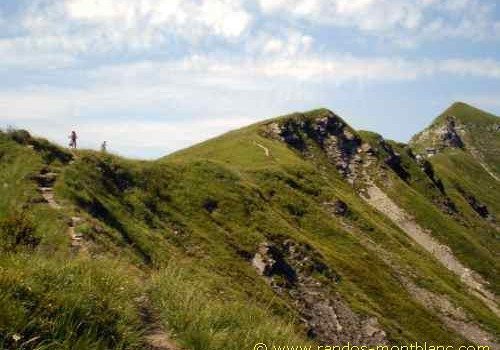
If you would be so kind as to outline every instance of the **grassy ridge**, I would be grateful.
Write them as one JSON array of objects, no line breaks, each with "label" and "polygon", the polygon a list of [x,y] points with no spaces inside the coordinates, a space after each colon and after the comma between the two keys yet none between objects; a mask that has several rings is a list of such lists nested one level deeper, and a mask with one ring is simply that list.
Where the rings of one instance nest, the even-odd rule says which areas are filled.
[{"label": "grassy ridge", "polygon": [[[249,346],[251,340],[266,336],[277,339],[306,342],[290,323],[294,316],[281,302],[268,302],[273,297],[269,291],[259,298],[267,302],[248,302],[250,277],[239,274],[230,278],[214,277],[225,273],[202,269],[205,273],[189,276],[189,282],[217,292],[230,281],[247,279],[239,288],[227,287],[226,292],[217,304],[208,304],[208,296],[200,291],[196,296],[199,306],[192,304],[193,295],[188,293],[189,284],[163,269],[172,260],[176,265],[183,261],[187,269],[200,261],[189,256],[197,254],[189,248],[198,246],[196,242],[206,238],[197,236],[191,243],[183,237],[174,237],[172,229],[186,231],[179,214],[168,215],[169,208],[160,207],[160,203],[168,200],[160,193],[171,180],[165,167],[87,152],[79,153],[75,164],[62,166],[59,162],[49,161],[41,154],[12,139],[12,135],[0,134],[2,157],[1,180],[4,185],[0,189],[3,208],[1,212],[0,225],[2,236],[0,266],[0,349],[145,349],[144,333],[150,325],[144,324],[141,315],[139,297],[151,293],[153,304],[159,307],[169,301],[178,313],[178,321],[188,322],[203,308],[203,317],[198,319],[196,326],[179,333],[179,342],[189,344],[191,348],[206,349],[206,343],[195,344],[193,339],[202,337],[201,329],[213,332],[204,336],[215,335],[212,325],[218,321],[218,344],[223,340],[235,348]],[[63,170],[55,188],[63,208],[59,212],[42,203],[32,178],[44,167]],[[77,213],[86,221],[78,228],[92,244],[90,254],[72,258],[67,233],[67,218]],[[30,244],[14,239],[21,233],[29,232]],[[266,290],[264,284],[252,287],[257,295]],[[248,315],[248,322],[232,322],[239,316]],[[242,261],[243,274],[251,274],[247,264]],[[233,260],[236,256],[226,254],[222,259]],[[232,309],[233,313],[228,315],[222,311]],[[204,232],[200,221],[199,232]],[[17,244],[6,244],[13,239]],[[154,269],[156,277],[150,280]],[[254,322],[262,324],[257,328]]]},{"label": "grassy ridge", "polygon": [[[145,347],[144,333],[148,327],[141,316],[140,298],[147,296],[163,325],[178,343],[188,349],[247,349],[259,341],[305,344],[309,341],[292,298],[287,293],[277,294],[253,268],[250,261],[261,243],[289,239],[310,246],[316,257],[338,275],[338,279],[321,279],[325,286],[338,293],[357,314],[377,317],[391,342],[426,341],[438,343],[468,343],[461,336],[447,328],[438,317],[415,300],[401,284],[393,266],[411,275],[417,285],[447,297],[468,314],[471,320],[495,334],[500,334],[498,319],[479,301],[469,295],[457,278],[414,243],[390,221],[365,203],[314,142],[307,139],[311,154],[308,159],[282,142],[262,136],[265,122],[232,132],[153,162],[136,161],[89,151],[76,151],[74,162],[68,163],[72,155],[42,140],[31,139],[26,135],[0,134],[0,227],[2,255],[0,265],[0,348],[53,349],[141,349]],[[385,174],[392,186],[387,189],[389,195],[415,217],[423,227],[431,228],[438,239],[452,247],[459,259],[484,275],[498,293],[498,243],[494,229],[471,209],[457,189],[459,184],[485,202],[493,213],[498,213],[497,189],[473,159],[446,152],[432,159],[432,165],[444,191],[415,162],[407,145],[386,142],[401,158],[401,166],[409,175],[404,181],[383,163],[388,151],[379,153],[380,163],[368,170]],[[55,187],[57,200],[64,208],[56,211],[41,202],[32,177],[45,167],[61,172]],[[89,243],[89,253],[73,257],[67,232],[67,219],[76,215],[84,219],[77,229]],[[439,204],[445,195],[452,199],[463,219],[459,220],[443,212]],[[349,207],[345,216],[334,216],[326,204],[340,199]],[[290,118],[311,120],[324,116],[326,109],[279,118],[278,122]],[[358,135],[366,142],[377,145],[383,140],[376,134],[362,132]]]},{"label": "grassy ridge", "polygon": [[[455,103],[433,122],[427,130],[440,127],[446,122],[446,118],[455,117],[458,127],[462,130],[459,134],[464,143],[463,149],[457,148],[445,148],[437,155],[428,159],[447,194],[456,206],[459,214],[454,220],[441,219],[441,224],[427,219],[434,216],[424,215],[421,219],[427,226],[434,229],[443,239],[467,264],[488,278],[491,284],[491,288],[498,294],[500,285],[499,276],[500,267],[498,257],[498,253],[500,249],[497,220],[500,209],[498,199],[500,192],[500,184],[488,172],[482,164],[486,165],[491,172],[499,171],[500,158],[498,157],[500,146],[500,136],[499,132],[500,118],[463,103]],[[485,206],[491,216],[487,218],[481,217],[470,204],[472,197],[475,202]],[[429,139],[423,139],[416,136],[410,146],[418,152],[428,146]],[[427,213],[422,208],[416,212]]]}]

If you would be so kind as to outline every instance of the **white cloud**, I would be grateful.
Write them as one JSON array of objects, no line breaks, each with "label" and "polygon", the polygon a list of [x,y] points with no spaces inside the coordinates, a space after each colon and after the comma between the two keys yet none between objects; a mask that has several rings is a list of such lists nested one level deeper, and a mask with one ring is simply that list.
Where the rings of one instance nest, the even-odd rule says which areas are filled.
[{"label": "white cloud", "polygon": [[388,37],[402,43],[410,41],[448,37],[457,37],[473,39],[497,38],[499,22],[494,18],[494,5],[490,2],[475,0],[422,0],[418,1],[396,0],[259,0],[262,11],[266,14],[296,18],[311,23],[318,23],[324,25],[356,28],[364,33]]},{"label": "white cloud", "polygon": [[200,17],[202,22],[206,24],[208,28],[212,28],[215,34],[230,38],[240,36],[248,26],[251,20],[250,14],[243,9],[237,2],[225,1],[218,1],[208,0],[203,2],[200,11]]},{"label": "white cloud", "polygon": [[147,86],[138,83],[121,86],[115,86],[112,79],[95,84],[88,88],[33,87],[28,89],[0,91],[0,107],[2,118],[21,120],[53,120],[58,121],[76,119],[87,116],[104,115],[111,117],[129,116],[142,110],[147,110],[152,113],[166,114],[171,109],[173,101],[177,101],[181,98],[180,94],[176,94],[174,86],[164,85]]},{"label": "white cloud", "polygon": [[275,36],[269,36],[264,39],[262,45],[262,52],[265,54],[276,54],[288,56],[295,56],[299,54],[304,54],[309,52],[314,42],[314,40],[311,36],[302,34],[302,33],[294,31],[289,31],[286,36],[282,38]]},{"label": "white cloud", "polygon": [[[220,0],[65,0],[57,1],[35,0],[22,9],[20,18],[11,18],[10,26],[18,32],[17,36],[0,38],[0,54],[9,56],[9,50],[16,52],[20,56],[30,56],[43,59],[48,56],[64,55],[67,62],[69,57],[88,56],[110,57],[107,55],[123,52],[131,52],[141,54],[149,52],[165,52],[196,48],[207,39],[214,38],[236,44],[250,28],[253,18],[252,14],[246,10],[242,1]],[[20,61],[28,61],[23,57]]]},{"label": "white cloud", "polygon": [[[116,84],[121,84],[128,82],[140,83],[146,85],[165,84],[173,81],[190,82],[198,86],[210,86],[217,85],[227,90],[250,89],[258,89],[260,85],[275,79],[283,79],[313,83],[324,82],[335,84],[351,82],[414,80],[421,76],[435,73],[439,71],[437,63],[429,61],[417,62],[394,58],[358,58],[346,55],[332,56],[328,57],[304,54],[291,57],[279,55],[246,60],[217,57],[194,55],[181,60],[164,62],[154,62],[150,61],[109,67],[105,66],[96,70],[91,74],[98,79],[108,79]],[[468,71],[467,74],[476,72]]]},{"label": "white cloud", "polygon": [[500,63],[492,60],[463,60],[421,61],[379,57],[359,58],[344,55],[340,56],[321,57],[313,54],[305,54],[292,57],[279,55],[249,60],[194,55],[188,58],[165,62],[146,61],[138,63],[106,66],[78,72],[85,78],[85,87],[33,87],[29,89],[0,89],[0,108],[3,126],[13,124],[23,128],[28,124],[33,131],[62,143],[66,143],[66,133],[75,127],[82,135],[85,146],[97,148],[102,140],[110,141],[111,149],[135,156],[141,155],[156,156],[181,148],[231,129],[251,123],[264,116],[314,108],[319,105],[318,95],[331,93],[338,84],[397,81],[410,81],[436,75],[500,78]]},{"label": "white cloud", "polygon": [[[438,75],[500,79],[500,62],[492,60],[472,60],[454,59],[433,61],[429,60],[421,61],[379,57],[361,58],[346,55],[325,57],[310,55],[303,55],[290,58],[283,56],[246,60],[194,55],[188,58],[164,62],[146,61],[137,63],[105,66],[90,69],[80,73],[85,79],[86,88],[35,87],[28,89],[0,90],[0,109],[4,117],[12,119],[25,119],[50,118],[58,120],[88,116],[105,115],[109,117],[133,117],[144,114],[166,118],[174,118],[183,115],[196,115],[210,109],[213,114],[244,115],[244,111],[252,111],[252,115],[266,114],[266,106],[273,106],[273,99],[279,95],[284,105],[291,101],[279,93],[296,89],[302,94],[300,84],[312,84],[336,86],[340,84],[398,81],[410,81]],[[258,108],[254,102],[261,101]],[[311,88],[312,93],[317,90]]]},{"label": "white cloud", "polygon": [[161,32],[173,32],[181,34],[187,37],[203,35],[213,35],[228,38],[238,37],[249,27],[252,17],[240,1],[222,0],[139,0],[65,0],[67,20],[82,20],[97,26],[105,26],[111,24],[135,30],[155,30]]},{"label": "white cloud", "polygon": [[190,31],[206,30],[210,34],[217,35],[228,38],[238,37],[246,30],[250,23],[251,16],[238,1],[220,0],[204,0],[200,1],[184,0],[142,0],[138,1],[132,0],[66,0],[66,11],[70,19],[87,21],[97,25],[109,22],[119,23],[123,27],[140,29],[146,27],[153,27],[159,30],[164,30],[163,26],[171,27],[186,34]]},{"label": "white cloud", "polygon": [[105,0],[68,0],[65,4],[68,13],[70,17],[76,19],[93,21],[112,20],[118,20],[133,21],[136,16],[136,8],[127,1]]},{"label": "white cloud", "polygon": [[256,67],[257,71],[261,72],[270,77],[286,77],[298,79],[328,81],[339,84],[344,82],[353,80],[363,82],[377,80],[382,80],[386,81],[395,80],[412,80],[428,70],[427,64],[418,64],[398,59],[380,59],[376,58],[370,59],[361,59],[348,56],[330,59],[315,57],[290,60],[286,59],[271,61]]},{"label": "white cloud", "polygon": [[[20,38],[18,39],[8,39],[0,40],[0,54],[2,58],[0,68],[0,72],[3,70],[22,69],[27,68],[37,70],[48,70],[69,67],[75,64],[77,60],[74,56],[64,52],[66,51],[58,52],[52,49],[51,41],[49,37],[42,41],[32,40],[32,38]],[[76,45],[75,42],[69,45]]]},{"label": "white cloud", "polygon": [[15,38],[7,37],[0,39],[0,55],[7,58],[4,66],[64,67],[78,61],[96,57],[112,60],[127,54],[136,55],[172,55],[179,56],[216,50],[241,58],[243,54],[252,59],[261,55],[298,56],[321,50],[329,50],[334,45],[323,38],[310,35],[321,25],[328,27],[337,26],[352,28],[364,34],[373,34],[388,37],[403,46],[414,47],[419,40],[452,37],[475,39],[500,37],[500,22],[494,19],[491,1],[467,0],[255,0],[261,6],[252,6],[251,1],[238,0],[34,0],[22,8],[21,17],[11,19],[10,26],[17,25],[18,34]]},{"label": "white cloud", "polygon": [[67,102],[68,92],[62,95],[58,95],[42,89],[26,90],[4,91],[0,91],[0,106],[1,116],[3,120],[16,121],[21,121],[37,119],[44,120],[55,118],[71,118],[72,114],[71,106]]},{"label": "white cloud", "polygon": [[95,73],[99,77],[107,76],[124,78],[131,77],[135,80],[139,77],[148,77],[143,83],[149,83],[170,81],[177,74],[185,74],[191,77],[203,77],[202,82],[217,82],[226,83],[225,88],[234,89],[240,86],[250,86],[252,80],[257,86],[265,79],[281,78],[314,82],[329,82],[335,84],[356,81],[362,82],[377,81],[390,81],[413,80],[424,77],[440,74],[497,79],[500,78],[500,62],[489,59],[474,60],[456,59],[434,60],[411,60],[399,58],[379,57],[366,57],[362,58],[349,55],[320,56],[311,54],[304,54],[291,57],[281,56],[274,56],[258,58],[251,60],[230,59],[217,57],[195,55],[182,60],[167,62],[145,62],[131,65],[119,66],[111,69],[104,67]]},{"label": "white cloud", "polygon": [[466,60],[462,59],[450,59],[444,61],[439,65],[439,69],[444,72],[464,76],[472,76],[490,78],[500,78],[500,62],[489,59]]}]

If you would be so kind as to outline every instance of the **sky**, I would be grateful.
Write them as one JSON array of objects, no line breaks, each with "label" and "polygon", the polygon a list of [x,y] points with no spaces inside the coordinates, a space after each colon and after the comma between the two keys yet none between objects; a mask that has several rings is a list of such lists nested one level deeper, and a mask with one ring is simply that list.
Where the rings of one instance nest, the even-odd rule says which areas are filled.
[{"label": "sky", "polygon": [[71,129],[78,132],[82,147],[97,149],[105,139],[111,151],[129,157],[156,158],[233,129],[275,116],[322,107],[331,109],[356,128],[376,131],[391,139],[406,141],[455,101],[463,101],[500,115],[500,3],[495,0],[157,0],[0,0],[0,127],[23,128],[66,146]]}]

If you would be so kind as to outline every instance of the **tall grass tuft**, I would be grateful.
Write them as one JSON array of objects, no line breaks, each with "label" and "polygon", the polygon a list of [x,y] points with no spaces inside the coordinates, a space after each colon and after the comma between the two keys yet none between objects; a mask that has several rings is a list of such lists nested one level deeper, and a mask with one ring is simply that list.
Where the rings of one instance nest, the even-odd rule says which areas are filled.
[{"label": "tall grass tuft", "polygon": [[139,286],[129,276],[127,269],[112,261],[94,261],[87,259],[69,261],[43,258],[36,255],[19,253],[5,255],[0,258],[0,349],[140,349],[141,323],[134,300],[140,293]]},{"label": "tall grass tuft", "polygon": [[229,350],[252,349],[256,343],[297,344],[308,344],[297,332],[297,328],[278,319],[270,311],[256,305],[250,301],[232,300],[208,289],[207,284],[198,279],[195,272],[180,267],[167,267],[156,275],[153,279],[152,297],[161,313],[161,319],[165,326],[174,331],[179,342],[187,348],[195,350],[217,350],[222,349]]}]

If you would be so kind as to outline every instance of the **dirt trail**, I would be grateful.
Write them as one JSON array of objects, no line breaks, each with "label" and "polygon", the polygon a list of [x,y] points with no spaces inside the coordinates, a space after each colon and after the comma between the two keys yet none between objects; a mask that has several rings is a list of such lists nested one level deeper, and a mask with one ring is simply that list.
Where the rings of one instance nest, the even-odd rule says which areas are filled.
[{"label": "dirt trail", "polygon": [[500,310],[498,307],[495,295],[486,288],[487,283],[480,275],[463,265],[453,254],[452,250],[447,246],[440,243],[432,236],[430,232],[419,226],[417,222],[393,201],[375,184],[371,183],[367,189],[367,196],[362,196],[362,198],[392,221],[409,236],[422,247],[434,256],[440,263],[460,277],[461,281],[468,286],[470,290],[473,294],[484,302],[496,315],[500,317]]},{"label": "dirt trail", "polygon": [[45,172],[44,170],[38,175],[37,175],[36,179],[38,183],[38,189],[42,195],[45,201],[50,206],[55,209],[60,209],[60,207],[55,200],[53,190],[53,185],[57,178],[58,173],[49,172]]},{"label": "dirt trail", "polygon": [[467,143],[467,149],[469,150],[471,154],[491,177],[497,181],[500,181],[500,179],[491,169],[488,165],[484,162],[483,157],[480,151],[472,145],[470,143]]},{"label": "dirt trail", "polygon": [[270,152],[268,148],[259,143],[258,144],[255,140],[254,143],[254,144],[260,148],[264,150],[266,156],[268,157],[270,156]]},{"label": "dirt trail", "polygon": [[[137,300],[140,305],[142,319],[147,330],[144,335],[144,339],[147,346],[146,350],[180,350],[180,348],[173,343],[168,333],[164,330],[147,297],[144,296]],[[63,208],[56,200],[54,194],[54,185],[59,174],[55,172],[50,172],[44,169],[35,177],[38,186],[38,190],[41,194],[45,202],[52,208],[58,210]],[[83,220],[81,217],[75,216],[69,220],[67,233],[71,239],[71,246],[75,253],[84,252],[88,252],[88,244],[86,243],[82,234],[77,232],[76,228]]]},{"label": "dirt trail", "polygon": [[146,325],[147,329],[144,335],[145,341],[148,347],[147,350],[180,350],[180,348],[172,341],[170,336],[164,329],[160,322],[159,317],[153,310],[150,300],[147,296],[143,295],[135,301],[139,302],[142,321]]},{"label": "dirt trail", "polygon": [[[137,301],[140,305],[142,318],[147,330],[144,336],[145,342],[148,350],[180,350],[170,339],[169,335],[162,328],[157,316],[153,312],[148,298],[144,296]],[[52,208],[59,210],[63,208],[55,199],[53,186],[58,177],[58,173],[43,171],[34,178],[38,184],[38,189],[46,203]],[[77,232],[76,228],[83,220],[81,217],[75,216],[69,220],[67,233],[71,239],[71,247],[75,253],[84,252],[88,252],[88,247],[82,234]]]},{"label": "dirt trail", "polygon": [[[38,189],[42,196],[45,202],[52,208],[59,210],[63,208],[56,200],[54,194],[54,190],[53,186],[58,177],[58,173],[53,172],[49,172],[44,169],[35,178],[38,184]],[[69,223],[67,232],[71,240],[71,246],[76,252],[83,251],[87,251],[87,247],[85,243],[81,234],[76,232],[76,228],[78,224],[83,220],[79,217],[72,217]]]},{"label": "dirt trail", "polygon": [[484,162],[480,161],[479,160],[480,165],[484,168],[487,173],[497,181],[500,181],[500,178],[495,175],[491,170]]}]

